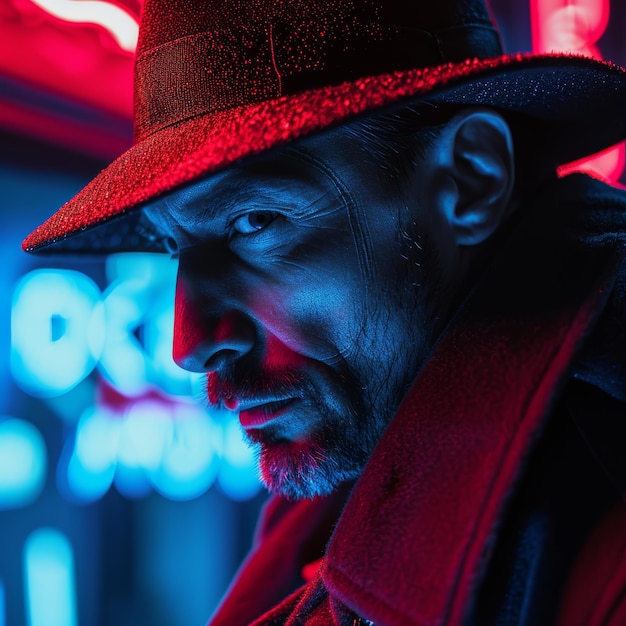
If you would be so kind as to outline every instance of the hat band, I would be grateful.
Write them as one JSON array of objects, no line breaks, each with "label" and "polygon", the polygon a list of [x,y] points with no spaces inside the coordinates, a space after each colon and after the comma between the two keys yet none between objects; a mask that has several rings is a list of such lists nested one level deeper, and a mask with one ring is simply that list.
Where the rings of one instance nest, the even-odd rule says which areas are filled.
[{"label": "hat band", "polygon": [[137,142],[163,128],[200,115],[222,111],[330,85],[335,85],[365,77],[405,70],[424,68],[467,59],[496,57],[503,53],[498,33],[489,22],[458,26],[432,33],[417,29],[397,28],[370,38],[366,47],[360,43],[351,47],[343,42],[318,39],[318,49],[298,47],[281,33],[278,26],[269,25],[264,32],[251,33],[243,28],[237,31],[201,33],[166,43],[139,56],[135,66],[135,132]]}]

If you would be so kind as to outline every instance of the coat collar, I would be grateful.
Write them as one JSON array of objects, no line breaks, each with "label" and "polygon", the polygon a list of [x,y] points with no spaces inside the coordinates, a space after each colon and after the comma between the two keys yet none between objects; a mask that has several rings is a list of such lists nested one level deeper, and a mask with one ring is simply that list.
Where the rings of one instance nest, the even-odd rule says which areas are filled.
[{"label": "coat collar", "polygon": [[574,197],[580,202],[580,176],[556,183],[524,218],[446,330],[378,446],[345,509],[328,548],[323,580],[330,594],[373,622],[391,626],[461,624],[487,563],[499,522],[528,454],[572,368],[573,361],[607,301],[614,281],[615,255],[605,246],[583,246],[573,232],[580,232],[577,211],[571,209]]}]

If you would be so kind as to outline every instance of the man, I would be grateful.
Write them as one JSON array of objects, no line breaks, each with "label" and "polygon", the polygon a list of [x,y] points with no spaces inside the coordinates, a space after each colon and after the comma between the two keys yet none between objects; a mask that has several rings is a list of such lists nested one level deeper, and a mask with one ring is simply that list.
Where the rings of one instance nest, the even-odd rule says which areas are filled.
[{"label": "man", "polygon": [[173,357],[185,368],[207,373],[209,402],[236,411],[249,440],[259,448],[262,477],[272,492],[252,553],[212,622],[216,624],[610,624],[625,624],[626,554],[623,454],[615,443],[623,433],[626,402],[624,307],[624,194],[578,174],[558,181],[555,166],[616,143],[626,135],[626,74],[619,68],[572,56],[505,57],[483,1],[440,0],[435,6],[377,0],[358,2],[211,2],[151,0],[145,4],[136,68],[137,144],[24,242],[32,252],[168,250],[179,257]]}]

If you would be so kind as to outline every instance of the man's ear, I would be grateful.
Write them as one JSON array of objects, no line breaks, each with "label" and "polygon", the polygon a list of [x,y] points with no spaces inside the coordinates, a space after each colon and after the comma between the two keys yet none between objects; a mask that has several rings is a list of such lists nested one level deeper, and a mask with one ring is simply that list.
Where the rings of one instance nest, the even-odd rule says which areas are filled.
[{"label": "man's ear", "polygon": [[512,137],[508,124],[496,111],[473,108],[465,110],[453,118],[437,136],[429,152],[427,167],[430,171],[429,206],[436,210],[452,243],[458,246],[474,246],[486,241],[504,221],[509,212],[515,175]]}]

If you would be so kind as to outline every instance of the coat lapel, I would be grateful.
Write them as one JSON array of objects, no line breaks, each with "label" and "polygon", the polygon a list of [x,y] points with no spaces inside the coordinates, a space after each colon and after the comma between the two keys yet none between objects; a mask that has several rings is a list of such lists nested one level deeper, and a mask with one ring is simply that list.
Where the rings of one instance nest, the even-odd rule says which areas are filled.
[{"label": "coat lapel", "polygon": [[611,288],[612,257],[601,247],[590,251],[573,238],[567,223],[561,183],[558,194],[550,194],[521,224],[449,326],[382,439],[346,507],[329,546],[322,576],[329,593],[363,616],[385,626],[461,625],[487,564],[501,517],[528,455],[569,372],[580,345],[602,309]]}]

